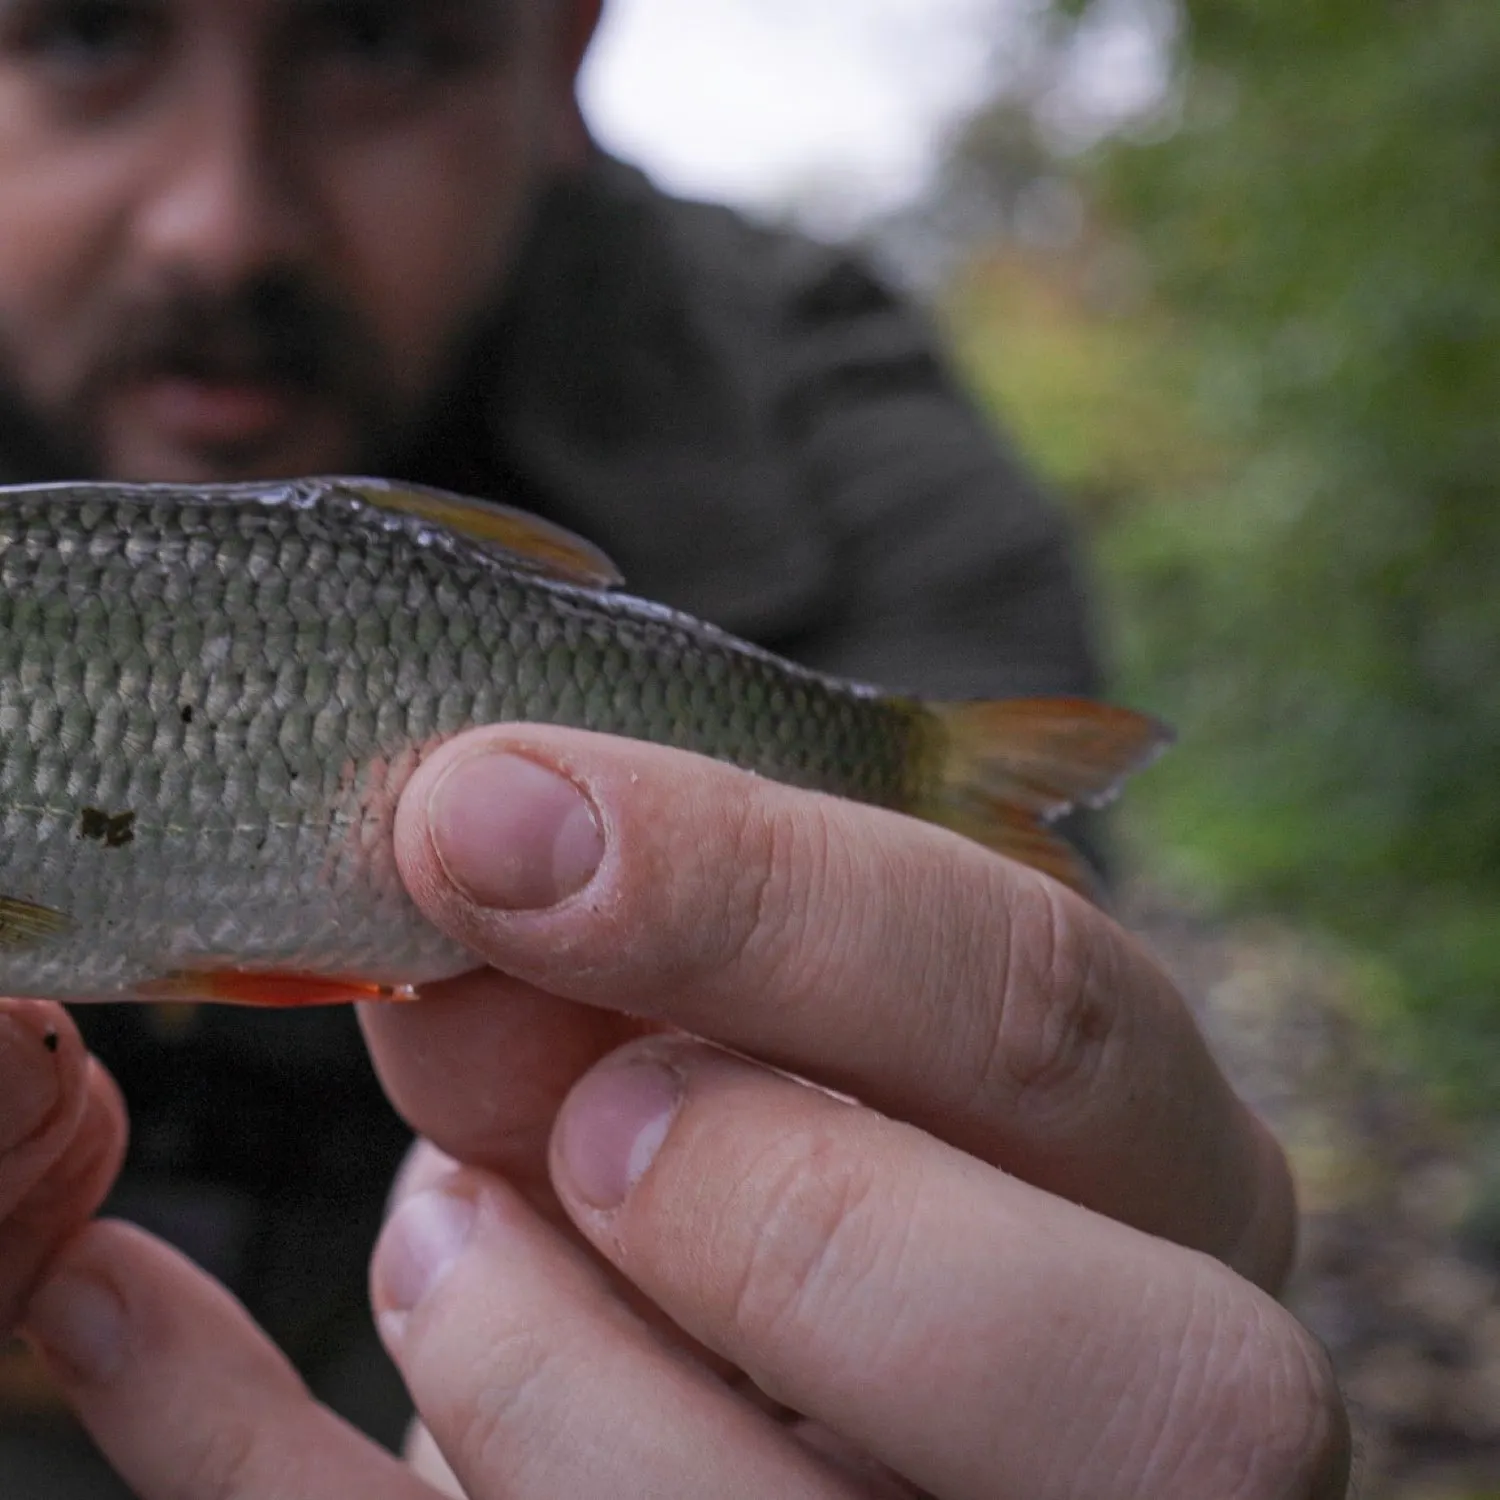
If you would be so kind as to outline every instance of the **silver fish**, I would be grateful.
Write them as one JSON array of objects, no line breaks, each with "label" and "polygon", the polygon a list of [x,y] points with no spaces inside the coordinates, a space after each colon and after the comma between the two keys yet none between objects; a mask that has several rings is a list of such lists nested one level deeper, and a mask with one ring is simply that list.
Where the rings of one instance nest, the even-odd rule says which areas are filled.
[{"label": "silver fish", "polygon": [[317,479],[276,484],[210,487],[54,485],[0,491],[0,992],[78,1001],[174,998],[285,1005],[400,995],[473,966],[474,958],[423,920],[397,876],[391,832],[397,799],[422,757],[466,727],[505,719],[564,723],[697,750],[795,784],[885,805],[948,824],[1082,887],[1087,874],[1044,825],[1077,802],[1100,802],[1165,743],[1165,730],[1143,716],[1076,699],[930,706],[803,670],[686,616],[616,591],[613,565],[585,542],[519,511],[375,480]]}]

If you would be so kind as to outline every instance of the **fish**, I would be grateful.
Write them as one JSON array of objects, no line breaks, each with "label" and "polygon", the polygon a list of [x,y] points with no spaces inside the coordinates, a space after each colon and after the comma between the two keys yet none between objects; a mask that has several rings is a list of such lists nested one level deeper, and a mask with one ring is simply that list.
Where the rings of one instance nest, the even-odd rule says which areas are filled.
[{"label": "fish", "polygon": [[169,1000],[283,1006],[416,997],[424,986],[476,967],[476,958],[425,920],[399,878],[392,831],[400,793],[426,755],[470,726],[512,720],[570,725],[699,752],[785,783],[878,805],[946,826],[1094,896],[1090,870],[1050,825],[1076,806],[1100,806],[1167,744],[1170,731],[1150,716],[1077,697],[932,703],[804,669],[688,615],[628,594],[610,558],[567,530],[505,505],[379,479],[331,477],[236,485],[57,484],[0,488],[0,993],[77,1002]]}]

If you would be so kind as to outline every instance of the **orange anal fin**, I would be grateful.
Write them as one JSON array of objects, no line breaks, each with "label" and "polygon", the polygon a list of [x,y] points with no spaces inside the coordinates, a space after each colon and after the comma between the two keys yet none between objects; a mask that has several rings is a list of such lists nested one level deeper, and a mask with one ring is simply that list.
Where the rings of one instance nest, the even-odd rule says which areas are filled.
[{"label": "orange anal fin", "polygon": [[225,970],[181,970],[139,987],[140,998],[158,1001],[195,1002],[287,1009],[374,1001],[403,1002],[418,999],[416,988],[408,985],[394,986],[355,978],[281,971]]}]

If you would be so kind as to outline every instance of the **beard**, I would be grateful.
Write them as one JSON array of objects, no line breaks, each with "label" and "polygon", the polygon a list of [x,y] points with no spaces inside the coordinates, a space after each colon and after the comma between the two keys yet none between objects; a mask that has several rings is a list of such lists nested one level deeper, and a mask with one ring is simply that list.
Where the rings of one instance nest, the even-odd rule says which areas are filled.
[{"label": "beard", "polygon": [[[268,273],[223,296],[181,283],[152,298],[110,308],[93,333],[93,351],[72,390],[45,403],[28,391],[15,354],[0,328],[0,482],[30,483],[109,479],[100,410],[107,393],[136,381],[167,378],[269,385],[336,415],[347,440],[322,468],[369,474],[405,474],[432,455],[434,429],[450,429],[456,412],[471,405],[473,376],[488,360],[479,352],[495,327],[496,309],[488,308],[465,320],[466,331],[455,339],[432,390],[415,396],[402,394],[379,344],[356,313],[299,275]],[[257,470],[258,454],[227,448],[209,457],[227,476]]]}]

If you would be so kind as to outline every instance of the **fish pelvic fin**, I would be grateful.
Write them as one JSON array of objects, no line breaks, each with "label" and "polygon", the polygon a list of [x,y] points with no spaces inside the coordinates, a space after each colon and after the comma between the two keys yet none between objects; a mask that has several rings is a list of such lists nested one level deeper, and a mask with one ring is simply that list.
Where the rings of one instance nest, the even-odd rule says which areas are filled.
[{"label": "fish pelvic fin", "polygon": [[1061,881],[1093,902],[1100,899],[1099,883],[1085,861],[1048,826],[1076,808],[1100,808],[1114,799],[1127,777],[1151,764],[1174,739],[1166,725],[1144,714],[1082,698],[1057,697],[924,705],[939,727],[941,751],[927,791],[914,811],[921,817],[951,829]]}]

